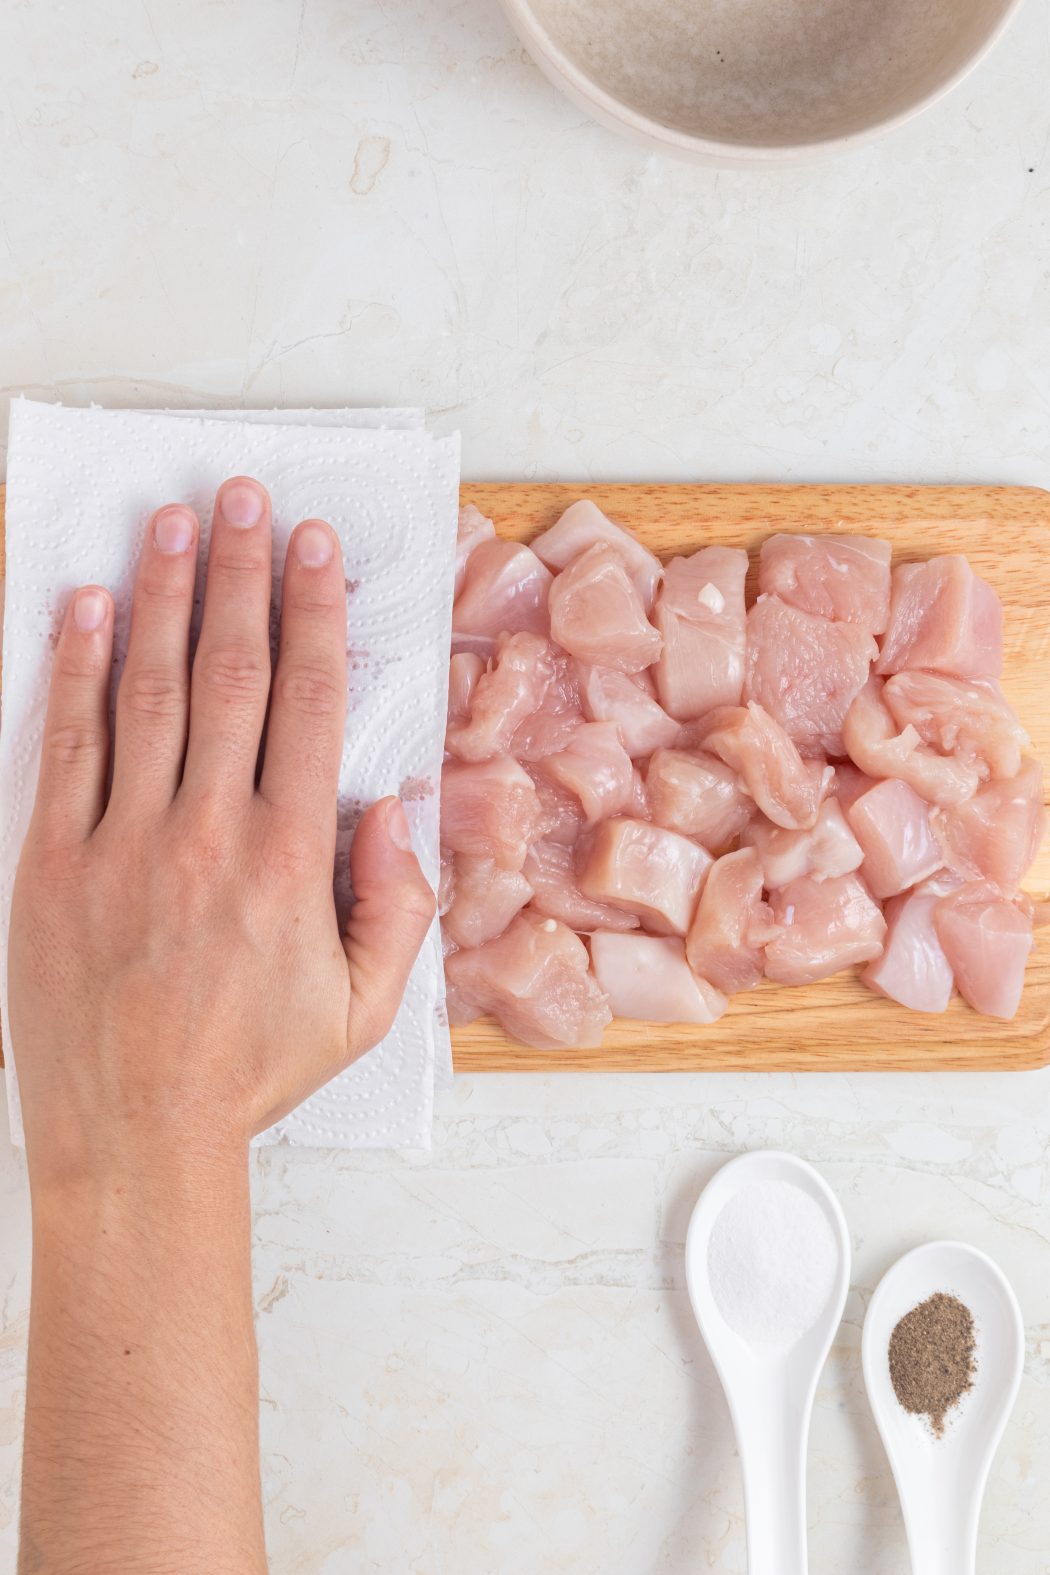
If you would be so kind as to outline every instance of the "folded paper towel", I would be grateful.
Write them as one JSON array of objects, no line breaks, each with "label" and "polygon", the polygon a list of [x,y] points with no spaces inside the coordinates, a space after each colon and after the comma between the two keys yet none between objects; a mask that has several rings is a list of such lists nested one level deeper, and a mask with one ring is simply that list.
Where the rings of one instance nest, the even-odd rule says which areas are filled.
[{"label": "folded paper towel", "polygon": [[[346,853],[361,808],[387,793],[401,792],[425,873],[436,884],[438,872],[438,788],[443,742],[458,489],[459,440],[428,435],[420,411],[123,412],[98,409],[76,410],[19,400],[12,404],[7,497],[7,566],[3,652],[3,724],[0,728],[0,993],[12,1134],[19,1140],[21,1131],[7,1003],[7,932],[15,868],[33,802],[55,627],[74,587],[87,582],[106,584],[117,598],[116,656],[123,663],[135,562],[148,516],[162,502],[183,501],[198,509],[206,545],[212,500],[220,481],[238,472],[258,477],[272,493],[277,574],[292,526],[306,516],[329,519],[342,542],[348,586],[348,722],[340,777],[337,894],[345,900]],[[324,1147],[429,1147],[434,1088],[451,1070],[439,936],[436,925],[412,974],[396,1024],[382,1044],[264,1135],[263,1140]]]}]

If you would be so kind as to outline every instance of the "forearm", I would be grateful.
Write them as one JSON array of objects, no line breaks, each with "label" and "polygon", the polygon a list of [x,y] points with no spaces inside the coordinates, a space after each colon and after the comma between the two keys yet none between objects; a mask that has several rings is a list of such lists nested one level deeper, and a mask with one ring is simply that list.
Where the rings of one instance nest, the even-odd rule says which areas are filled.
[{"label": "forearm", "polygon": [[252,1318],[247,1154],[239,1150],[211,1160],[150,1161],[105,1184],[81,1180],[34,1197],[33,1274],[23,1489],[21,1575],[256,1575],[265,1570],[258,1472],[257,1359]]}]

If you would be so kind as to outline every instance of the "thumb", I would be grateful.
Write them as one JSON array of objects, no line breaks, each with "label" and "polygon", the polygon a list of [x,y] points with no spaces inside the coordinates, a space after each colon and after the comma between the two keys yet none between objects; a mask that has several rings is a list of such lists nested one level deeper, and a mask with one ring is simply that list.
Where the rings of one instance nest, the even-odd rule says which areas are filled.
[{"label": "thumb", "polygon": [[345,928],[343,943],[349,966],[351,990],[348,1024],[348,1047],[353,1057],[361,1054],[387,1035],[399,1008],[409,973],[435,915],[435,898],[413,851],[408,824],[401,802],[395,796],[376,803],[363,815],[350,850],[350,874],[356,900]]}]

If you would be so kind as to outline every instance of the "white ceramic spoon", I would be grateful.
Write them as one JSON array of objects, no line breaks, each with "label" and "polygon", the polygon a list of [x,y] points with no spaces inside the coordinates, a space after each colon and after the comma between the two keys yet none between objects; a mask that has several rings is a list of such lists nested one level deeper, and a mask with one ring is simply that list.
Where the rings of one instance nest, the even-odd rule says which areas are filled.
[{"label": "white ceramic spoon", "polygon": [[[840,1206],[824,1179],[807,1163],[790,1154],[770,1151],[747,1154],[727,1163],[706,1186],[694,1209],[687,1235],[685,1259],[687,1283],[693,1310],[723,1387],[732,1417],[743,1472],[750,1575],[807,1575],[806,1495],[806,1457],[811,1413],[816,1385],[841,1318],[848,1287],[851,1255],[848,1231]],[[738,1189],[758,1181],[783,1181],[800,1188],[821,1207],[836,1242],[838,1257],[834,1286],[818,1319],[793,1345],[773,1348],[751,1345],[725,1321],[716,1303],[709,1275],[708,1247],[714,1221]]]},{"label": "white ceramic spoon", "polygon": [[[866,1316],[862,1338],[863,1369],[869,1400],[893,1471],[905,1521],[913,1575],[974,1575],[980,1508],[991,1463],[1017,1395],[1023,1367],[1025,1339],[1021,1312],[1011,1287],[995,1263],[979,1250],[962,1243],[942,1241],[920,1246],[899,1259],[878,1284]],[[890,1336],[899,1319],[938,1290],[955,1295],[969,1308],[975,1321],[976,1369],[973,1387],[947,1415],[944,1434],[938,1438],[925,1418],[907,1413],[897,1401],[890,1377],[888,1355]]]}]

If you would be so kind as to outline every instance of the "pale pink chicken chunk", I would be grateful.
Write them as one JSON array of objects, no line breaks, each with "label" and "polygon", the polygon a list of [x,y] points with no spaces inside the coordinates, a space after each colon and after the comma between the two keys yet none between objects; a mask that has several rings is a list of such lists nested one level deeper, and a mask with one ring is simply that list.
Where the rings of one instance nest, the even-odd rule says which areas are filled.
[{"label": "pale pink chicken chunk", "polygon": [[898,565],[893,572],[890,621],[876,668],[878,674],[890,674],[906,669],[928,669],[961,677],[999,678],[1002,670],[1002,609],[994,589],[973,572],[965,556],[953,554],[934,557],[924,562]]},{"label": "pale pink chicken chunk", "polygon": [[771,889],[779,888],[804,875],[811,875],[818,880],[837,877],[858,869],[863,861],[864,854],[837,800],[829,797],[820,806],[815,824],[810,828],[794,831],[776,826],[763,817],[756,817],[742,834],[742,844],[754,850],[759,860],[765,886]]},{"label": "pale pink chicken chunk", "polygon": [[883,911],[888,925],[883,952],[862,971],[861,980],[876,992],[914,1011],[939,1014],[947,1009],[953,988],[953,973],[937,935],[934,918],[940,896],[919,889],[891,898]]},{"label": "pale pink chicken chunk", "polygon": [[710,983],[694,974],[688,965],[682,940],[675,938],[597,932],[590,938],[591,956],[599,987],[606,993],[614,1017],[661,1023],[712,1023],[727,1009],[728,1001]]},{"label": "pale pink chicken chunk", "polygon": [[758,702],[781,725],[805,757],[844,756],[842,725],[853,699],[866,682],[878,648],[871,634],[856,624],[831,621],[789,605],[773,596],[762,596],[747,614],[747,651],[744,699]]},{"label": "pale pink chicken chunk", "polygon": [[588,953],[582,941],[565,924],[525,911],[514,918],[501,936],[476,949],[457,951],[445,961],[450,1000],[455,999],[457,1011],[487,1012],[495,1017],[509,1037],[534,1048],[598,1047],[611,1016],[607,1000],[590,971]]},{"label": "pale pink chicken chunk", "polygon": [[[519,725],[540,707],[555,675],[554,653],[544,637],[527,633],[518,633],[499,640],[494,665],[477,678],[469,698],[469,715],[460,720],[451,721],[446,732],[446,750],[463,760],[480,761],[508,751]],[[466,662],[469,656],[452,657],[453,662]]]},{"label": "pale pink chicken chunk", "polygon": [[611,722],[582,723],[576,728],[563,751],[546,756],[539,765],[542,773],[579,799],[587,825],[623,812],[629,804],[633,792],[632,763],[622,744],[615,724]]},{"label": "pale pink chicken chunk", "polygon": [[727,995],[755,987],[763,977],[765,947],[777,932],[770,906],[762,899],[763,878],[760,860],[754,849],[746,848],[725,855],[714,863],[705,882],[686,943],[688,962],[695,972]]},{"label": "pale pink chicken chunk", "polygon": [[452,650],[473,650],[485,657],[493,655],[499,635],[524,631],[541,635],[549,634],[550,624],[547,602],[552,579],[550,572],[527,546],[499,539],[483,541],[471,552],[466,565],[464,582],[453,608],[452,625]]},{"label": "pale pink chicken chunk", "polygon": [[447,721],[449,726],[465,722],[469,717],[472,697],[479,678],[486,672],[486,663],[478,654],[463,652],[451,656],[449,666]]},{"label": "pale pink chicken chunk", "polygon": [[445,934],[459,948],[476,947],[498,936],[532,896],[532,888],[522,873],[498,867],[492,859],[472,857],[460,854],[455,857],[453,895],[443,923]]},{"label": "pale pink chicken chunk", "polygon": [[541,839],[531,846],[526,856],[522,872],[532,889],[531,908],[542,915],[559,920],[575,931],[590,932],[600,928],[625,932],[638,928],[639,920],[637,916],[584,896],[580,889],[576,872],[574,848],[551,841]]},{"label": "pale pink chicken chunk", "polygon": [[975,762],[983,777],[1009,778],[1017,774],[1021,765],[1022,751],[1030,742],[996,682],[989,680],[966,680],[936,673],[910,671],[893,674],[884,685],[883,699],[899,728],[913,726],[923,742],[946,754],[954,754],[969,762]]},{"label": "pale pink chicken chunk", "polygon": [[648,757],[654,750],[672,745],[680,731],[677,722],[667,715],[644,682],[647,674],[627,675],[616,670],[580,664],[580,702],[584,715],[592,722],[613,722],[617,727],[624,747],[632,758]]},{"label": "pale pink chicken chunk", "polygon": [[1020,772],[1013,779],[988,781],[968,802],[938,811],[933,818],[934,829],[948,867],[970,880],[986,879],[1011,892],[1019,886],[1037,855],[1046,827],[1042,765],[1030,758],[1024,758]]},{"label": "pale pink chicken chunk", "polygon": [[481,763],[446,762],[443,769],[440,814],[440,844],[452,852],[480,858],[492,858],[501,869],[520,870],[529,844],[535,838],[541,817],[540,805],[533,782],[517,763],[505,756]]},{"label": "pale pink chicken chunk", "polygon": [[583,809],[578,797],[545,776],[539,766],[526,764],[525,769],[533,780],[539,804],[540,817],[535,830],[536,838],[551,841],[571,848],[575,845],[585,825]]},{"label": "pale pink chicken chunk", "polygon": [[555,577],[548,596],[552,638],[580,661],[629,673],[648,667],[660,652],[660,636],[648,621],[643,601],[626,570],[621,556],[611,547],[599,544],[588,550]]},{"label": "pale pink chicken chunk", "polygon": [[827,978],[855,964],[870,961],[881,954],[887,924],[880,909],[856,873],[820,882],[805,876],[770,894],[770,903],[775,921],[782,927],[765,948],[765,970],[768,978],[787,984],[805,984]]},{"label": "pale pink chicken chunk", "polygon": [[854,802],[848,812],[850,825],[864,853],[862,875],[872,893],[880,899],[891,897],[917,884],[942,867],[945,859],[931,826],[929,805],[904,782],[892,778],[878,783]]},{"label": "pale pink chicken chunk", "polygon": [[834,779],[830,790],[844,812],[858,798],[876,784],[878,778],[869,776],[849,760],[835,762]]},{"label": "pale pink chicken chunk", "polygon": [[915,728],[910,726],[899,731],[883,697],[883,681],[873,676],[857,695],[846,716],[843,726],[844,744],[852,762],[868,775],[875,778],[896,778],[903,781],[928,802],[941,805],[957,804],[971,797],[980,781],[976,764],[953,757],[942,756],[923,746]]},{"label": "pale pink chicken chunk", "polygon": [[639,593],[647,614],[651,608],[663,570],[659,559],[647,549],[629,532],[614,523],[590,500],[582,499],[571,505],[555,524],[532,542],[532,549],[551,570],[560,571],[594,545],[601,544],[612,548],[618,553]]},{"label": "pale pink chicken chunk", "polygon": [[802,611],[828,619],[856,624],[872,635],[882,634],[889,622],[891,543],[881,539],[850,535],[780,535],[768,538],[762,545],[759,563],[759,592],[773,595]]},{"label": "pale pink chicken chunk", "polygon": [[756,813],[753,799],[744,792],[736,772],[715,755],[701,751],[662,749],[654,752],[649,762],[646,781],[651,818],[658,824],[678,833],[694,837],[710,851],[720,851],[744,830]]},{"label": "pale pink chicken chunk", "polygon": [[681,721],[690,721],[719,706],[740,704],[744,673],[745,635],[744,583],[748,564],[746,552],[712,545],[686,557],[676,557],[668,563],[652,616],[664,645],[654,668],[658,697],[666,712]]},{"label": "pale pink chicken chunk", "polygon": [[460,508],[458,520],[455,565],[454,595],[458,597],[466,575],[467,562],[473,550],[484,541],[495,538],[495,528],[492,520],[484,515],[471,503]]},{"label": "pale pink chicken chunk", "polygon": [[793,742],[778,723],[760,705],[752,701],[744,707],[725,707],[705,719],[704,747],[717,755],[741,777],[746,788],[766,817],[785,829],[800,830],[813,825],[834,774],[830,768],[815,761],[803,760]]},{"label": "pale pink chicken chunk", "polygon": [[638,819],[623,818],[600,822],[587,847],[580,848],[579,885],[586,896],[637,915],[646,929],[658,934],[686,935],[704,880],[712,862],[710,855],[695,843],[682,836]]},{"label": "pale pink chicken chunk", "polygon": [[1027,960],[1032,947],[1032,918],[993,886],[975,881],[940,899],[935,911],[935,927],[961,995],[973,1009],[985,1015],[1009,1020],[1015,1016],[1020,1002]]}]

